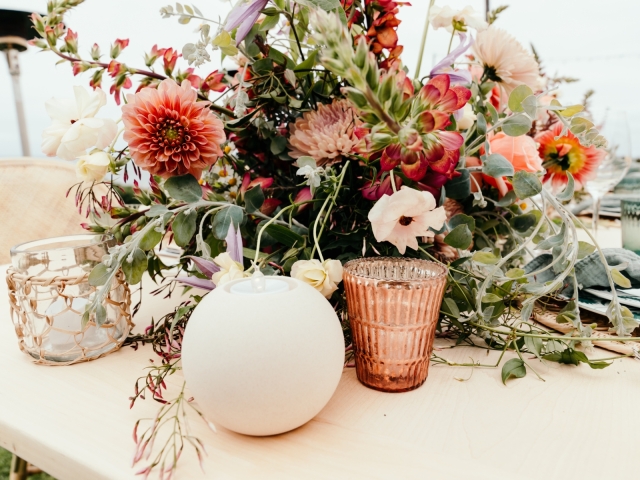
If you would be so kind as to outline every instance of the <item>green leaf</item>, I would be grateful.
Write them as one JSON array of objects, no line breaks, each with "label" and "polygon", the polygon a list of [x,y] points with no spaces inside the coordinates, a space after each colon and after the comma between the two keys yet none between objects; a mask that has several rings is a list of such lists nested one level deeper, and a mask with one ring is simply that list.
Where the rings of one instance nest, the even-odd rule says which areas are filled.
[{"label": "green leaf", "polygon": [[308,55],[305,61],[304,61],[299,64],[293,69],[297,77],[303,77],[309,74],[308,70],[312,69],[316,64],[316,59],[319,50],[312,50]]},{"label": "green leaf", "polygon": [[213,221],[212,227],[215,238],[223,241],[226,237],[232,220],[236,228],[237,228],[241,225],[244,217],[244,213],[241,207],[235,205],[231,205],[217,213]]},{"label": "green leaf", "polygon": [[163,233],[156,231],[156,227],[150,227],[142,236],[139,242],[139,248],[145,251],[150,251],[161,241],[163,237]]},{"label": "green leaf", "polygon": [[505,176],[514,176],[514,168],[512,164],[503,156],[499,154],[490,154],[485,160],[483,165],[482,172],[485,174],[495,178],[499,178]]},{"label": "green leaf", "polygon": [[92,270],[88,278],[88,282],[91,286],[95,286],[95,287],[104,285],[108,279],[110,272],[104,264],[98,263]]},{"label": "green leaf", "polygon": [[483,264],[492,265],[497,263],[501,259],[495,255],[491,252],[481,251],[476,251],[472,256],[473,261]]},{"label": "green leaf", "polygon": [[244,196],[245,206],[245,211],[249,214],[253,213],[259,210],[264,202],[265,198],[262,188],[259,185],[252,188],[246,192]]},{"label": "green leaf", "polygon": [[596,251],[596,247],[588,243],[583,241],[579,241],[578,248],[578,258],[579,260],[584,258]]},{"label": "green leaf", "polygon": [[522,269],[518,268],[512,268],[505,273],[506,278],[516,279],[520,278],[524,276],[526,272]]},{"label": "green leaf", "polygon": [[455,248],[462,249],[467,249],[471,244],[473,238],[471,232],[466,224],[460,224],[453,229],[444,239],[445,243]]},{"label": "green leaf", "polygon": [[509,223],[517,232],[522,233],[527,232],[531,228],[536,225],[538,220],[536,215],[529,213],[521,215],[510,218]]},{"label": "green leaf", "polygon": [[565,171],[568,179],[567,185],[564,190],[560,193],[556,195],[556,198],[561,201],[567,201],[571,199],[574,195],[575,183],[573,175],[569,171]]},{"label": "green leaf", "polygon": [[103,304],[99,303],[96,307],[95,314],[95,322],[97,327],[101,326],[105,323],[107,318],[107,314],[106,309]]},{"label": "green leaf", "polygon": [[159,205],[155,204],[157,205],[153,205],[145,212],[145,216],[151,218],[158,217],[163,215],[169,211],[167,207],[164,205]]},{"label": "green leaf", "polygon": [[172,229],[174,236],[174,240],[178,246],[185,247],[189,244],[195,233],[197,227],[196,223],[197,215],[197,211],[193,210],[187,214],[183,211],[176,216],[172,224]]},{"label": "green leaf", "polygon": [[538,100],[536,96],[532,95],[523,100],[521,105],[527,115],[531,118],[536,118],[538,105]]},{"label": "green leaf", "polygon": [[196,202],[202,199],[202,189],[198,181],[194,176],[189,174],[181,176],[171,177],[165,181],[164,186],[168,193],[173,199],[190,203]]},{"label": "green leaf", "polygon": [[488,103],[487,102],[486,106],[491,118],[491,122],[492,124],[496,124],[499,120],[499,116],[496,109],[495,108],[492,104]]},{"label": "green leaf", "polygon": [[522,104],[523,101],[534,94],[531,88],[526,85],[522,84],[515,88],[510,95],[508,102],[508,106],[511,111],[515,113],[524,111]]},{"label": "green leaf", "polygon": [[268,55],[268,58],[270,58],[276,63],[282,66],[286,66],[286,58],[282,52],[273,47],[270,47]]},{"label": "green leaf", "polygon": [[285,245],[289,247],[297,246],[298,248],[304,244],[304,238],[300,235],[294,232],[288,228],[282,225],[275,224],[271,224],[266,228],[266,232],[278,242]]},{"label": "green leaf", "polygon": [[443,302],[442,307],[443,312],[448,316],[454,318],[459,318],[460,314],[459,309],[455,301],[451,297],[446,297]]},{"label": "green leaf", "polygon": [[267,31],[271,29],[277,25],[280,18],[279,14],[275,14],[277,15],[270,15],[265,17],[262,22],[260,26],[260,31]]},{"label": "green leaf", "polygon": [[[256,251],[254,249],[250,249],[245,247],[244,249],[243,247],[243,257],[253,260],[255,256]],[[268,257],[268,253],[260,252],[258,255],[258,259],[261,260]]]},{"label": "green leaf", "polygon": [[477,115],[477,131],[479,135],[485,135],[487,130],[487,125],[486,120],[483,114],[482,115],[481,113]]},{"label": "green leaf", "polygon": [[565,117],[570,117],[584,110],[584,106],[580,105],[574,105],[566,108],[557,112],[561,115]]},{"label": "green leaf", "polygon": [[503,365],[502,372],[502,381],[506,386],[506,382],[510,377],[519,378],[523,378],[526,374],[526,368],[523,361],[519,358],[515,358],[508,361]]},{"label": "green leaf", "polygon": [[329,12],[335,9],[342,9],[341,5],[340,0],[296,0],[296,3],[310,7],[318,7],[328,12]]},{"label": "green leaf", "polygon": [[128,285],[137,285],[141,280],[143,275],[147,268],[147,257],[143,250],[137,247],[132,254],[133,259],[130,263],[126,257],[122,264],[122,269],[125,275]]},{"label": "green leaf", "polygon": [[589,361],[588,363],[591,368],[594,369],[603,369],[611,365],[614,362],[598,361]]},{"label": "green leaf", "polygon": [[524,337],[526,349],[540,359],[541,355],[543,344],[542,339],[538,338],[528,337]]},{"label": "green leaf", "polygon": [[520,136],[526,134],[530,130],[532,126],[532,122],[530,118],[524,114],[520,113],[507,118],[502,125],[502,129],[506,135],[514,137]]},{"label": "green leaf", "polygon": [[468,169],[461,169],[457,171],[459,171],[461,175],[455,178],[450,180],[445,186],[446,190],[446,195],[448,198],[460,200],[466,199],[471,193],[470,174]]},{"label": "green leaf", "polygon": [[502,302],[504,298],[502,298],[497,295],[490,293],[486,293],[482,298],[482,303],[495,303]]},{"label": "green leaf", "polygon": [[502,199],[494,203],[498,206],[504,207],[509,206],[514,203],[517,199],[517,197],[514,191],[510,190]]},{"label": "green leaf", "polygon": [[475,229],[475,221],[473,217],[463,214],[457,214],[449,220],[449,227],[452,229],[464,224],[468,226],[469,229],[472,233]]},{"label": "green leaf", "polygon": [[611,276],[614,282],[619,286],[623,288],[631,288],[631,284],[630,280],[616,269],[612,267],[611,272]]},{"label": "green leaf", "polygon": [[287,143],[287,139],[283,136],[276,135],[271,139],[270,146],[271,154],[278,155],[286,150]]},{"label": "green leaf", "polygon": [[516,172],[513,177],[513,181],[512,181],[515,193],[517,197],[523,200],[538,194],[542,191],[542,185],[538,177],[533,173],[522,170]]}]

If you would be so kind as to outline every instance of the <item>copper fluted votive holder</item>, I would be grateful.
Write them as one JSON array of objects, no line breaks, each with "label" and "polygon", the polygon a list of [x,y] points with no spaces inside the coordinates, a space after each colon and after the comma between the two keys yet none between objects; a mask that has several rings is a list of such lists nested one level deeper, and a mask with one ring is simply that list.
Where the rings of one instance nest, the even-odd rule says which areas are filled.
[{"label": "copper fluted votive holder", "polygon": [[345,263],[343,280],[347,298],[348,314],[352,332],[357,378],[362,384],[373,389],[386,392],[403,392],[415,389],[422,385],[427,377],[437,321],[445,287],[447,270],[443,265],[424,260],[403,258],[380,257],[358,259]]}]

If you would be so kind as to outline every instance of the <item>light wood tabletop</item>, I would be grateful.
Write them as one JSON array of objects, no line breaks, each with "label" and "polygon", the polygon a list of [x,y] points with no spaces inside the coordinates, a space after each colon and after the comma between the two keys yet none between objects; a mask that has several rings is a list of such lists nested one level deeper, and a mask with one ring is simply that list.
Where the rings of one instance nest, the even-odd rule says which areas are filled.
[{"label": "light wood tabletop", "polygon": [[[325,409],[309,423],[287,434],[260,438],[244,436],[219,428],[215,434],[195,417],[190,423],[195,434],[202,439],[207,449],[203,474],[193,453],[186,451],[176,473],[177,480],[257,478],[348,479],[598,479],[637,478],[639,467],[637,462],[639,418],[635,413],[640,400],[640,361],[622,358],[604,370],[532,362],[545,381],[530,372],[527,377],[502,385],[499,368],[457,368],[432,364],[427,382],[415,391],[398,394],[381,393],[359,385],[353,369],[345,369],[337,391]],[[19,349],[9,316],[5,282],[0,287],[0,445],[62,480],[132,479],[137,478],[131,464],[134,448],[132,430],[137,418],[154,417],[159,405],[149,398],[128,409],[135,379],[143,375],[153,353],[144,347],[136,351],[128,347],[97,361],[66,367],[37,366]],[[436,341],[437,354],[453,362],[496,363],[497,353],[464,346],[450,349],[445,341]],[[147,297],[135,321],[144,328],[152,315],[161,316],[180,301]],[[172,375],[168,386],[175,391],[182,386],[182,375]],[[597,349],[595,355],[608,358],[612,353]]]}]

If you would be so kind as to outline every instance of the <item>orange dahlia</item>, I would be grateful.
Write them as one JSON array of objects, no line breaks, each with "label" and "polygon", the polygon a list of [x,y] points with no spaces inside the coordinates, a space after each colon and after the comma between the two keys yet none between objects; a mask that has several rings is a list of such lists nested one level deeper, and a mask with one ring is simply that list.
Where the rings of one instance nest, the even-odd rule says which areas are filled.
[{"label": "orange dahlia", "polygon": [[592,146],[588,147],[581,145],[578,139],[569,131],[563,136],[555,140],[562,132],[562,123],[557,123],[549,130],[536,135],[536,140],[539,144],[538,151],[543,161],[543,165],[546,170],[544,182],[551,180],[553,186],[561,186],[567,183],[567,171],[572,174],[576,182],[576,188],[581,188],[587,181],[595,176],[598,166],[603,158],[605,152]]},{"label": "orange dahlia", "polygon": [[122,107],[122,117],[125,129],[124,139],[129,145],[130,153],[136,164],[150,173],[164,178],[191,173],[198,179],[203,171],[213,165],[222,154],[220,146],[225,140],[223,124],[208,108],[208,102],[198,102],[196,92],[186,79],[180,86],[172,80],[166,79],[161,82],[157,88],[144,88],[134,95],[127,95],[128,104]]}]

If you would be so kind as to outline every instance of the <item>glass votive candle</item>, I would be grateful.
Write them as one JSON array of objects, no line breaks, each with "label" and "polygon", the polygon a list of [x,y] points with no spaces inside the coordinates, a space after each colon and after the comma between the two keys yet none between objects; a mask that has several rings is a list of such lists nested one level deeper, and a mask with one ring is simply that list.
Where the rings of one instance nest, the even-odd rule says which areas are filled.
[{"label": "glass votive candle", "polygon": [[638,254],[640,254],[640,198],[636,199],[625,199],[621,200],[621,218],[622,244],[623,248],[633,251]]},{"label": "glass votive candle", "polygon": [[357,377],[365,386],[385,392],[402,392],[415,389],[424,383],[427,377],[437,322],[445,288],[447,271],[444,266],[433,262],[417,259],[380,257],[354,260],[345,264],[343,279],[347,300],[348,314],[352,332]]},{"label": "glass votive candle", "polygon": [[89,234],[81,234],[34,241],[14,246],[11,250],[12,267],[7,271],[7,278],[11,315],[21,350],[32,356],[38,364],[58,365],[71,364],[98,358],[116,350],[122,345],[132,327],[130,309],[130,292],[122,272],[118,272],[103,302],[107,314],[105,323],[97,326],[94,313],[86,324],[82,326],[82,317],[97,288],[88,283],[89,273],[116,242],[112,236]]}]

